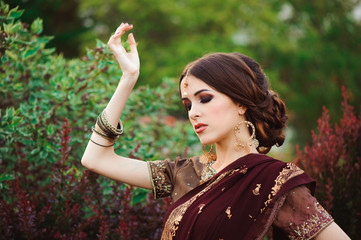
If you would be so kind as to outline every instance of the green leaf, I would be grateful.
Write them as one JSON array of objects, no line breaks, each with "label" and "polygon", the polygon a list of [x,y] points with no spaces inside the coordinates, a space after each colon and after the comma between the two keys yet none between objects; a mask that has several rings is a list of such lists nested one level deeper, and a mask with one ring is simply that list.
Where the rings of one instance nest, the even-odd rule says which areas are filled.
[{"label": "green leaf", "polygon": [[53,125],[49,125],[47,129],[47,133],[49,136],[53,134],[54,132],[54,126]]},{"label": "green leaf", "polygon": [[8,59],[4,54],[2,58],[1,57],[1,62],[5,63],[9,60]]},{"label": "green leaf", "polygon": [[38,153],[39,151],[40,153],[40,148],[39,147],[34,149],[30,152],[30,155],[34,155]]},{"label": "green leaf", "polygon": [[149,192],[149,190],[142,189],[138,188],[136,188],[133,192],[132,205],[133,205],[144,200],[145,198],[146,200],[147,195]]},{"label": "green leaf", "polygon": [[96,47],[100,48],[105,47],[107,47],[107,45],[100,40],[98,39],[96,39]]},{"label": "green leaf", "polygon": [[4,119],[9,122],[13,120],[14,114],[14,108],[12,107],[7,109],[6,108],[6,112],[4,118]]},{"label": "green leaf", "polygon": [[40,47],[36,47],[34,48],[27,48],[23,54],[23,58],[26,59],[30,57],[32,57],[36,54]]},{"label": "green leaf", "polygon": [[41,34],[43,30],[43,23],[42,19],[38,18],[35,20],[34,20],[30,27],[31,31],[32,32],[36,34]]},{"label": "green leaf", "polygon": [[55,37],[49,36],[41,36],[43,37],[39,37],[37,40],[37,42],[43,44],[47,44],[48,42],[54,38]]},{"label": "green leaf", "polygon": [[17,18],[18,18],[23,14],[24,10],[18,10],[20,11],[16,10],[19,8],[17,7],[12,9],[11,9],[8,15],[8,16],[16,19]]},{"label": "green leaf", "polygon": [[56,48],[51,48],[47,49],[43,49],[42,51],[42,53],[45,57],[45,55],[49,55],[55,52],[56,50]]},{"label": "green leaf", "polygon": [[12,26],[10,29],[9,33],[12,34],[16,34],[18,31],[19,33],[19,31],[22,27],[21,23],[19,23],[21,22],[17,23],[13,25]]},{"label": "green leaf", "polygon": [[45,159],[48,155],[48,152],[45,151],[41,151],[40,153],[40,157],[41,159]]},{"label": "green leaf", "polygon": [[13,174],[4,173],[0,175],[0,182],[4,181],[13,180],[15,179]]},{"label": "green leaf", "polygon": [[35,125],[36,124],[40,121],[36,118],[35,118],[31,120],[31,124]]},{"label": "green leaf", "polygon": [[18,55],[9,50],[6,50],[5,53],[6,56],[13,60],[14,60],[14,62],[18,61],[19,58]]}]

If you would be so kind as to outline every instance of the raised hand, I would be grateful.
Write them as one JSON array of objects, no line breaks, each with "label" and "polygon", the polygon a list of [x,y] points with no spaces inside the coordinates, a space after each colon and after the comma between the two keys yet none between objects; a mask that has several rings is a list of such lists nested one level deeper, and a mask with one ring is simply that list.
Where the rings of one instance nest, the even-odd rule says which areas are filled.
[{"label": "raised hand", "polygon": [[132,29],[133,25],[126,23],[122,23],[117,29],[114,35],[111,36],[108,42],[108,46],[112,51],[116,58],[121,68],[123,75],[126,75],[134,77],[137,79],[139,75],[139,71],[140,65],[139,56],[137,50],[136,43],[134,37],[132,33],[128,35],[128,40],[130,48],[130,52],[126,51],[121,42],[121,38],[124,33]]}]

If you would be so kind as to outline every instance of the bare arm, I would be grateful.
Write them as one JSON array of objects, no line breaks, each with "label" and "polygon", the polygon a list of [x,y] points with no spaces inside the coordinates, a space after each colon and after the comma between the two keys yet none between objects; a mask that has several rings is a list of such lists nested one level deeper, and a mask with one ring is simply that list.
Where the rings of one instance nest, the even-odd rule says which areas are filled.
[{"label": "bare arm", "polygon": [[[89,141],[81,161],[82,164],[89,169],[102,175],[121,182],[140,187],[150,189],[152,188],[150,176],[146,162],[119,156],[114,151],[114,147],[103,147],[95,144],[91,141]],[[128,98],[139,76],[139,69],[140,63],[135,40],[132,34],[129,34],[128,38],[130,49],[129,53],[125,50],[121,43],[121,36],[127,31],[133,29],[132,25],[122,23],[118,28],[115,34],[108,40],[108,45],[113,52],[122,70],[123,74],[115,92],[105,109],[108,121],[114,126],[116,126],[122,113]],[[112,143],[104,138],[94,133],[93,133],[90,138],[96,142],[103,145],[109,145]]]},{"label": "bare arm", "polygon": [[334,222],[327,227],[323,230],[317,235],[316,234],[315,240],[344,240],[342,239],[346,240],[350,239],[344,231]]}]

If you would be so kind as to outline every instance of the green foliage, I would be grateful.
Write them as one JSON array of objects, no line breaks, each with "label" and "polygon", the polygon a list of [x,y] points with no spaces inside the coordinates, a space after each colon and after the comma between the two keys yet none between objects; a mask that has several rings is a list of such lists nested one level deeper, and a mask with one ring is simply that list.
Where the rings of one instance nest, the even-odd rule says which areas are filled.
[{"label": "green foliage", "polygon": [[342,84],[351,90],[351,103],[361,102],[360,69],[359,64],[361,32],[360,20],[354,17],[353,13],[360,5],[360,1],[349,0],[326,2],[291,0],[272,1],[252,0],[239,1],[235,0],[207,0],[183,1],[167,0],[145,1],[85,0],[75,1],[69,0],[31,1],[11,0],[13,6],[20,5],[27,9],[23,17],[27,22],[41,15],[45,22],[44,31],[56,34],[56,38],[52,42],[68,56],[76,56],[85,49],[84,46],[93,46],[95,37],[107,41],[120,22],[129,22],[135,25],[134,32],[138,45],[141,61],[141,69],[140,84],[159,85],[165,76],[177,77],[187,63],[207,53],[219,51],[230,52],[238,51],[246,54],[260,62],[271,81],[272,88],[279,92],[286,103],[290,114],[290,124],[296,133],[294,140],[302,146],[309,138],[306,132],[316,127],[316,121],[324,104],[329,108],[331,117],[335,120],[341,111],[336,107],[340,99],[340,90]]},{"label": "green foliage", "polygon": [[[89,138],[90,130],[98,115],[106,105],[115,89],[121,75],[121,71],[106,45],[99,40],[95,49],[87,49],[87,55],[79,59],[66,60],[63,56],[54,53],[54,49],[45,47],[51,38],[39,35],[43,28],[41,19],[36,19],[29,27],[16,19],[23,13],[16,9],[9,10],[7,6],[2,3],[1,29],[2,43],[0,76],[1,80],[0,85],[0,121],[1,125],[0,134],[1,169],[9,174],[19,159],[19,145],[26,161],[31,163],[31,168],[59,161],[59,151],[60,127],[65,118],[69,119],[69,126],[72,130],[69,157],[69,164],[79,166],[80,160]],[[183,120],[170,116],[170,113],[180,112],[177,81],[173,79],[164,79],[163,83],[154,89],[144,86],[138,88],[132,93],[122,117],[125,129],[125,135],[117,143],[116,150],[119,154],[127,156],[132,153],[135,157],[147,160],[159,159],[169,157],[173,158],[183,154],[186,145],[193,145],[197,141],[189,125]],[[45,175],[51,172],[49,168]],[[49,180],[44,178],[45,182]]]},{"label": "green foliage", "polygon": [[273,87],[279,88],[291,113],[290,121],[293,127],[297,132],[297,143],[303,146],[309,138],[308,131],[316,127],[316,121],[324,106],[328,107],[331,119],[337,120],[342,113],[337,106],[341,99],[341,85],[350,90],[350,97],[351,103],[361,102],[361,88],[359,58],[361,51],[361,24],[360,19],[355,18],[352,13],[360,6],[360,1],[349,0],[328,2],[324,1],[311,1],[287,0],[278,2],[273,9],[277,11],[279,21],[275,22],[274,26],[269,26],[268,33],[263,32],[255,37],[259,42],[250,45],[267,70],[275,76],[271,81],[277,79],[281,83]]},{"label": "green foliage", "polygon": [[279,92],[286,103],[290,114],[290,124],[296,132],[295,141],[303,146],[308,139],[307,131],[316,127],[316,121],[324,105],[328,106],[332,118],[336,119],[341,112],[336,106],[341,101],[339,88],[343,85],[351,90],[351,103],[361,102],[359,57],[361,53],[361,21],[352,17],[352,13],[360,2],[351,0],[326,2],[290,0],[274,1],[239,1],[233,0],[219,1],[215,0],[179,1],[170,0],[164,1],[114,1],[88,0],[80,2],[79,12],[88,18],[93,19],[94,27],[107,26],[108,30],[101,33],[93,31],[93,35],[106,39],[121,21],[127,21],[135,25],[135,36],[139,42],[139,50],[142,62],[141,83],[147,82],[155,86],[163,76],[178,76],[186,64],[206,53],[219,51],[232,52],[237,51],[247,54],[261,63],[270,79],[272,88]]},{"label": "green foliage", "polygon": [[[55,53],[55,49],[46,47],[51,37],[40,35],[43,29],[42,20],[37,18],[30,26],[18,20],[23,12],[16,8],[10,10],[9,6],[0,1],[0,34],[1,38],[0,55],[1,64],[0,69],[0,191],[7,193],[0,196],[0,221],[4,223],[0,228],[0,235],[10,239],[136,239],[144,238],[159,239],[162,219],[170,200],[154,201],[149,196],[150,191],[128,187],[84,170],[79,163],[90,135],[90,128],[95,122],[97,116],[105,107],[116,87],[121,75],[119,67],[106,45],[98,40],[95,48],[87,50],[87,55],[79,59],[67,59]],[[171,116],[180,111],[177,80],[165,78],[160,86],[151,88],[144,85],[134,90],[122,115],[125,133],[114,148],[120,155],[147,160],[161,159],[166,157],[173,158],[191,151],[193,155],[198,149],[187,149],[187,145],[195,146],[196,139],[191,127],[182,119]]]}]

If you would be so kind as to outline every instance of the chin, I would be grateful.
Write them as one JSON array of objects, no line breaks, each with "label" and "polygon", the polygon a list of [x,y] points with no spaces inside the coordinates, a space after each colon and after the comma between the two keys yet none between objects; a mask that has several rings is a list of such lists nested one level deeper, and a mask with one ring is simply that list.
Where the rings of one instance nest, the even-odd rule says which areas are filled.
[{"label": "chin", "polygon": [[210,145],[215,143],[216,142],[212,139],[203,138],[198,136],[199,139],[201,144],[204,145]]}]

